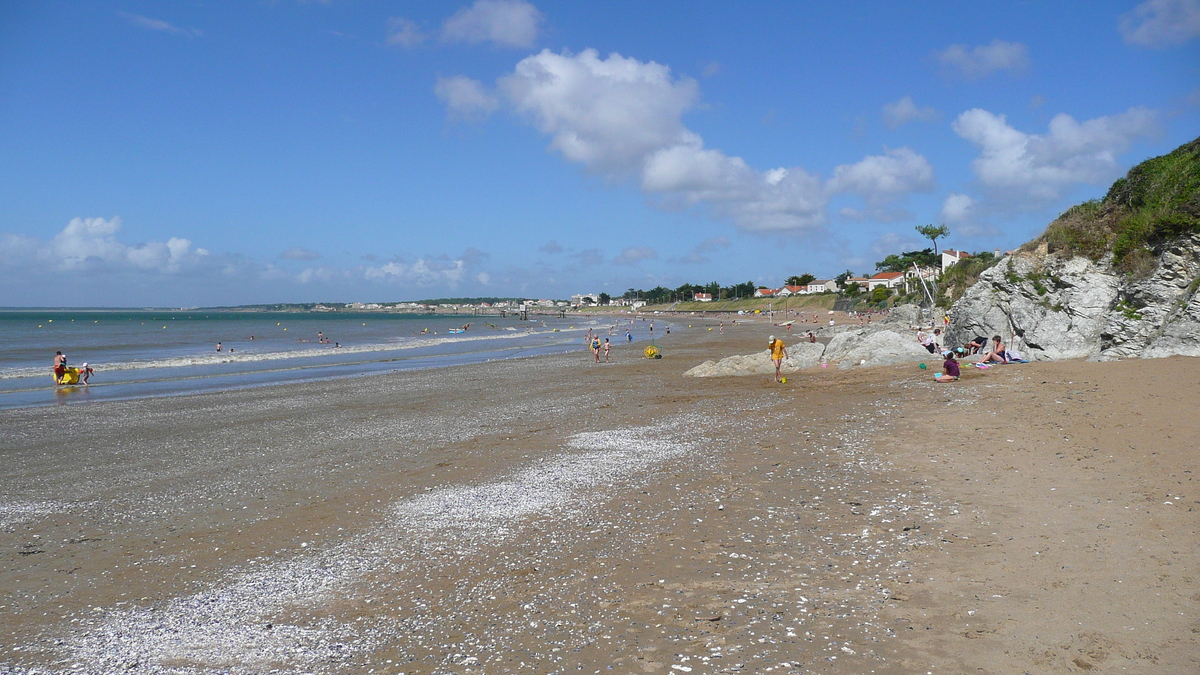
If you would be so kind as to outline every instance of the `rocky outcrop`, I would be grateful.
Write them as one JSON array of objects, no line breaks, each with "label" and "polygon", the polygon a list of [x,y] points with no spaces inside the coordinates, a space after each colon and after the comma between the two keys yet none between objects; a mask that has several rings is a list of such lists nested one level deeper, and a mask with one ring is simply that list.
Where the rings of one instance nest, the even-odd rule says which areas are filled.
[{"label": "rocky outcrop", "polygon": [[[781,372],[790,373],[817,366],[822,363],[835,364],[840,368],[865,367],[900,364],[939,358],[933,356],[915,340],[915,333],[908,329],[906,322],[919,316],[919,309],[914,307],[912,311],[903,312],[893,320],[862,327],[848,326],[823,327],[817,332],[823,336],[832,335],[828,344],[801,342],[787,346],[789,357],[781,364]],[[699,377],[712,377],[758,375],[773,375],[774,368],[768,349],[754,354],[730,356],[719,360],[709,360],[685,372],[684,376]]]},{"label": "rocky outcrop", "polygon": [[1155,269],[1143,279],[1134,279],[1114,267],[1111,252],[1094,261],[1086,257],[1046,252],[1045,248],[1011,254],[981,274],[979,279],[951,309],[947,344],[962,345],[974,337],[999,335],[1030,360],[1086,358],[1099,359],[1185,355],[1200,356],[1200,300],[1196,293],[1200,280],[1200,235],[1187,235],[1174,240],[1158,250]]},{"label": "rocky outcrop", "polygon": [[[713,377],[759,375],[774,375],[774,366],[768,349],[754,354],[729,356],[718,361],[709,360],[685,372],[684,376],[699,377]],[[781,365],[781,372],[790,373],[817,366],[821,361],[825,348],[824,344],[803,342],[787,347],[789,358],[785,359]]]},{"label": "rocky outcrop", "polygon": [[870,328],[860,328],[839,333],[832,338],[826,348],[824,358],[829,363],[837,362],[839,368],[883,366],[927,360],[935,357],[916,341],[915,334],[907,331],[903,333],[888,329]]}]

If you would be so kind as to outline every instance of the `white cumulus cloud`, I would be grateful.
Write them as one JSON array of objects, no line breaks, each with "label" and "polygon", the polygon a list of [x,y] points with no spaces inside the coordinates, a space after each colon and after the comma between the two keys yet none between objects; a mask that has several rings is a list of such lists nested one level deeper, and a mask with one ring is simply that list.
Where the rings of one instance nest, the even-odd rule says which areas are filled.
[{"label": "white cumulus cloud", "polygon": [[980,154],[972,163],[973,171],[983,186],[1010,199],[1013,206],[1035,207],[1059,197],[1066,188],[1079,183],[1101,183],[1113,179],[1119,172],[1117,157],[1128,149],[1134,140],[1154,135],[1160,129],[1156,112],[1143,107],[1135,107],[1119,115],[1100,117],[1080,123],[1068,114],[1059,114],[1052,119],[1047,134],[1027,134],[1009,126],[1005,116],[980,109],[972,109],[961,114],[952,125],[955,132],[979,148]]},{"label": "white cumulus cloud", "polygon": [[495,96],[487,92],[480,81],[462,75],[449,77],[439,77],[435,86],[435,95],[445,104],[449,118],[467,121],[478,121],[487,117],[498,108],[499,102]]},{"label": "white cumulus cloud", "polygon": [[883,108],[883,119],[886,126],[891,129],[895,129],[908,123],[918,121],[932,121],[937,119],[938,113],[933,107],[917,107],[911,96],[907,95],[897,101],[885,104]]},{"label": "white cumulus cloud", "polygon": [[828,186],[832,192],[854,192],[869,201],[886,199],[907,194],[911,192],[932,190],[935,184],[933,168],[923,156],[906,147],[888,151],[885,155],[868,156],[856,163],[837,166]]},{"label": "white cumulus cloud", "polygon": [[472,43],[490,42],[503,47],[531,47],[534,43],[544,18],[540,11],[532,4],[523,0],[478,0],[470,7],[461,9],[444,22],[442,32],[443,40]]},{"label": "white cumulus cloud", "polygon": [[1121,17],[1119,27],[1124,39],[1127,43],[1156,48],[1161,48],[1185,42],[1200,35],[1200,0],[1148,0],[1136,6],[1132,12]]},{"label": "white cumulus cloud", "polygon": [[958,193],[950,193],[944,201],[940,214],[940,220],[944,222],[953,223],[958,223],[967,221],[970,217],[972,208],[975,204],[975,201],[967,195]]},{"label": "white cumulus cloud", "polygon": [[684,208],[703,204],[745,230],[787,230],[822,224],[827,199],[821,181],[798,167],[757,172],[741,159],[704,147],[702,139],[683,125],[682,115],[698,101],[698,85],[692,78],[672,76],[669,66],[614,54],[602,59],[595,50],[588,49],[577,55],[544,51],[519,61],[512,74],[501,79],[499,86],[515,109],[551,138],[551,147],[592,172],[615,178],[637,177],[643,190],[659,199],[662,206]]},{"label": "white cumulus cloud", "polygon": [[7,234],[0,238],[0,263],[15,266],[46,266],[63,271],[118,270],[137,270],[149,272],[174,273],[200,265],[208,259],[210,252],[201,248],[193,249],[191,240],[173,237],[164,242],[152,242],[130,245],[119,241],[116,236],[121,228],[120,218],[75,218],[51,240],[45,241],[36,238]]},{"label": "white cumulus cloud", "polygon": [[1030,62],[1027,45],[995,39],[989,44],[972,47],[962,44],[955,44],[935,54],[938,61],[946,67],[956,71],[970,79],[978,79],[999,71],[1019,71],[1028,67]]},{"label": "white cumulus cloud", "polygon": [[424,286],[443,284],[453,286],[462,279],[466,268],[465,260],[451,260],[444,258],[421,258],[410,264],[402,261],[392,261],[378,267],[370,266],[364,269],[363,275],[366,279]]}]

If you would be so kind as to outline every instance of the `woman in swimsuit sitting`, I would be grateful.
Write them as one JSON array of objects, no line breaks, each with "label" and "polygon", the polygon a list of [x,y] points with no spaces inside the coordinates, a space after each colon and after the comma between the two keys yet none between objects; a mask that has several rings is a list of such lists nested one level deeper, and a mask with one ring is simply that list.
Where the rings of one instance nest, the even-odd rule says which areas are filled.
[{"label": "woman in swimsuit sitting", "polygon": [[994,362],[1003,364],[1009,362],[1006,352],[1006,346],[1002,343],[1000,335],[997,335],[992,337],[993,343],[992,351],[983,356],[979,362],[982,363]]}]

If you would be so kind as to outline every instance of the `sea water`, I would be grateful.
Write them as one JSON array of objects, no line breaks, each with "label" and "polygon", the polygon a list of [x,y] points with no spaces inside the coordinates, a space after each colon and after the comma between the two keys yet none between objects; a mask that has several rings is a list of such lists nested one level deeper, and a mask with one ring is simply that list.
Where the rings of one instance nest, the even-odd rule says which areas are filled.
[{"label": "sea water", "polygon": [[[0,409],[93,400],[181,394],[280,383],[302,383],[320,379],[468,363],[581,349],[585,331],[605,329],[615,321],[604,317],[509,317],[365,312],[266,312],[199,310],[46,310],[0,310]],[[57,387],[51,377],[55,351],[63,351],[70,366],[88,365],[96,370],[88,387]],[[634,332],[646,332],[639,321]],[[470,324],[464,332],[449,332]]]}]

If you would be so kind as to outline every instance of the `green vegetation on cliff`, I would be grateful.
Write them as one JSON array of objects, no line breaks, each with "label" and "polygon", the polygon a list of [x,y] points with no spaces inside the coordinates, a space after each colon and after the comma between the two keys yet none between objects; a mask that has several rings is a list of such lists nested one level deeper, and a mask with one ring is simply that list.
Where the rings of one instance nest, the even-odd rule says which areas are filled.
[{"label": "green vegetation on cliff", "polygon": [[1130,170],[1125,177],[1117,180],[1102,200],[1092,200],[1070,208],[1053,222],[1039,238],[1025,245],[1026,251],[1045,246],[1047,251],[1086,256],[1096,261],[1111,250],[1116,268],[1134,276],[1148,274],[1155,266],[1155,248],[1181,235],[1200,232],[1200,138],[1165,155],[1146,160]]}]

